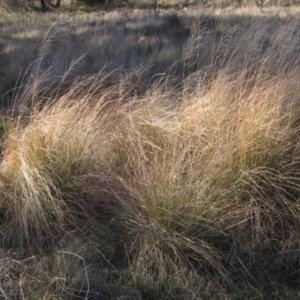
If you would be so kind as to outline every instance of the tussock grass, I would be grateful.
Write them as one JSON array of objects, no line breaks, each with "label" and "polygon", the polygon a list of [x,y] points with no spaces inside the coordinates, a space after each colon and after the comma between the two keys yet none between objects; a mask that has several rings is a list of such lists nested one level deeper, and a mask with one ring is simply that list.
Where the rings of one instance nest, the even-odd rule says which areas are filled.
[{"label": "tussock grass", "polygon": [[[118,70],[112,73],[105,69],[89,76],[81,76],[65,85],[65,80],[82,61],[72,64],[65,76],[58,80],[49,70],[43,71],[43,62],[53,39],[45,37],[40,57],[33,65],[32,77],[15,95],[15,105],[5,111],[2,120],[2,154],[0,168],[0,231],[1,237],[0,270],[0,296],[7,299],[33,298],[96,299],[214,299],[269,298],[271,294],[280,299],[299,299],[299,186],[300,149],[299,144],[299,74],[297,57],[299,38],[294,30],[299,22],[293,17],[278,17],[265,21],[244,17],[243,22],[225,14],[223,18],[207,16],[192,23],[190,39],[180,46],[186,53],[171,66],[176,69],[161,74],[150,84],[145,84],[145,74],[150,69]],[[158,27],[153,35],[145,19],[144,29],[152,38],[160,36]],[[202,41],[211,46],[210,54],[202,54]],[[168,16],[160,22],[178,20],[173,16]],[[228,20],[233,21],[236,27],[227,28]],[[44,84],[56,81],[53,86]]]}]

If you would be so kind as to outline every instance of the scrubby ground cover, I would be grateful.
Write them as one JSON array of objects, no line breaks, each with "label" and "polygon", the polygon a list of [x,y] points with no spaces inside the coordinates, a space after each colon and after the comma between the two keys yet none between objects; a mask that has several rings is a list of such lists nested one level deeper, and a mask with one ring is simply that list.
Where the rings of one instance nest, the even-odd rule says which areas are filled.
[{"label": "scrubby ground cover", "polygon": [[300,30],[299,11],[296,7],[259,9],[255,7],[200,10],[195,9],[182,11],[163,11],[156,15],[151,12],[136,10],[109,12],[32,15],[1,15],[0,29],[1,99],[2,103],[1,128],[0,200],[0,298],[7,299],[299,299],[300,239],[300,149],[299,144],[300,82]]}]

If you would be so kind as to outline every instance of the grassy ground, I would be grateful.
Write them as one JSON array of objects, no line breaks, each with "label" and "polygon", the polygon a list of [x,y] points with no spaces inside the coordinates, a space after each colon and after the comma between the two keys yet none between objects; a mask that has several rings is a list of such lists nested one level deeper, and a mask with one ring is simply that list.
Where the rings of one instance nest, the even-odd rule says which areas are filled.
[{"label": "grassy ground", "polygon": [[195,6],[185,10],[170,10],[154,15],[152,11],[132,9],[113,11],[80,12],[10,15],[0,12],[0,70],[2,111],[1,120],[0,213],[0,299],[299,299],[300,239],[300,158],[299,135],[300,92],[299,75],[300,32],[299,9],[294,7],[200,9]]}]

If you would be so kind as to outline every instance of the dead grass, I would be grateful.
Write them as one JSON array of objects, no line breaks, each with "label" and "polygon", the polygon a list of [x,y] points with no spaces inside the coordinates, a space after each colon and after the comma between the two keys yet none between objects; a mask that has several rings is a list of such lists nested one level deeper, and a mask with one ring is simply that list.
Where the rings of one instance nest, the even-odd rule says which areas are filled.
[{"label": "dead grass", "polygon": [[[0,260],[0,295],[5,299],[39,298],[48,299],[192,299],[269,299],[271,294],[281,299],[299,299],[299,167],[300,163],[299,132],[300,95],[298,58],[299,46],[298,21],[293,15],[260,19],[256,16],[234,16],[226,11],[222,17],[206,14],[191,22],[189,39],[180,35],[174,37],[175,29],[169,24],[167,33],[161,29],[166,22],[186,22],[190,18],[168,14],[156,17],[135,15],[127,22],[114,12],[92,25],[93,32],[85,22],[72,36],[72,25],[56,20],[44,36],[39,56],[34,61],[23,85],[12,95],[14,103],[2,118],[3,139],[0,172],[1,255]],[[128,62],[128,57],[115,44],[115,37],[122,37],[125,51],[141,51],[140,58],[147,57],[144,65],[135,62],[132,66],[110,72],[110,67],[95,74],[98,67],[88,69],[92,74],[74,78],[88,68],[81,51],[85,46],[90,51],[90,43],[98,37],[97,32],[109,40],[100,51],[111,49],[111,57],[117,56],[114,68],[121,62]],[[150,79],[161,68],[159,55],[171,61],[155,81]],[[72,38],[84,45],[72,53]],[[107,27],[110,21],[115,27]]]}]

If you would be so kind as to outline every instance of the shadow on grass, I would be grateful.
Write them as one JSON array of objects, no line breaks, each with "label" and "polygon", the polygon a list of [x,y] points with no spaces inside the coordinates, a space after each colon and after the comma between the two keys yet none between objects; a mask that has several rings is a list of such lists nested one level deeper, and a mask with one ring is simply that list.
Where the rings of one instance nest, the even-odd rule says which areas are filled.
[{"label": "shadow on grass", "polygon": [[[93,15],[85,14],[71,18],[67,16],[47,15],[48,22],[40,24],[36,22],[12,22],[0,23],[0,30],[3,34],[0,39],[0,63],[1,99],[2,103],[10,101],[14,89],[23,77],[22,83],[26,85],[34,73],[44,74],[47,79],[40,88],[51,85],[53,90],[64,77],[64,87],[66,87],[77,77],[95,74],[102,70],[107,73],[117,70],[111,77],[112,85],[126,75],[142,70],[137,77],[139,87],[139,93],[143,93],[152,85],[159,80],[163,80],[166,75],[172,75],[171,85],[180,89],[184,86],[184,80],[193,73],[203,70],[208,73],[206,68],[213,65],[214,71],[219,71],[225,67],[233,56],[242,64],[252,58],[257,62],[266,52],[274,46],[272,40],[287,20],[276,16],[244,16],[225,15],[217,16],[207,13],[196,17],[183,12],[165,11],[155,14],[151,11],[146,13],[147,6],[138,14],[129,11],[125,12],[121,10],[109,12],[98,11]],[[299,30],[292,33],[293,40],[289,37],[292,44],[288,53],[281,55],[280,60],[288,60],[290,55],[300,53],[300,43]],[[40,30],[39,34],[33,37],[28,33],[35,30]],[[251,30],[253,36],[249,40],[248,35]],[[66,77],[66,71],[73,65],[70,71]],[[256,33],[251,29],[257,25]],[[280,61],[283,66],[285,61]]]}]

